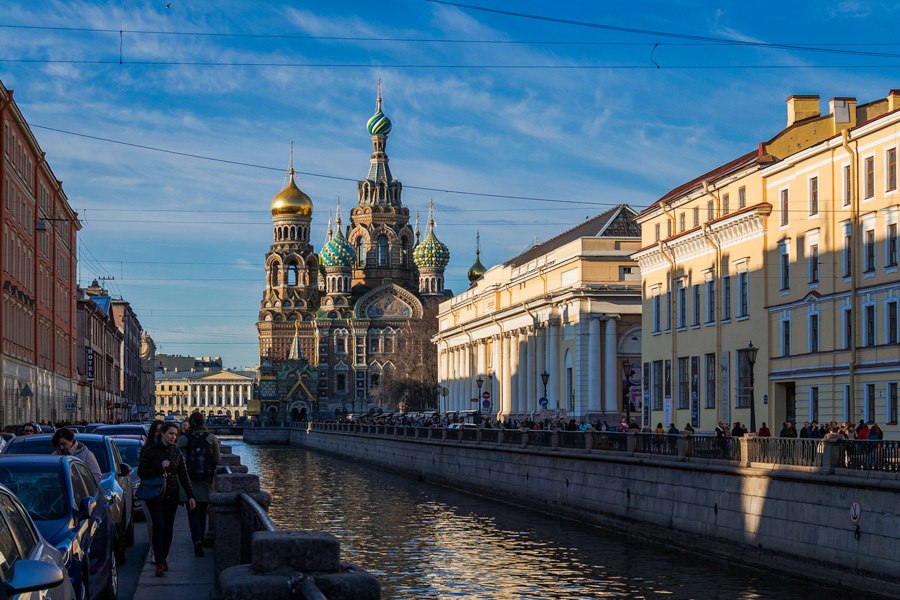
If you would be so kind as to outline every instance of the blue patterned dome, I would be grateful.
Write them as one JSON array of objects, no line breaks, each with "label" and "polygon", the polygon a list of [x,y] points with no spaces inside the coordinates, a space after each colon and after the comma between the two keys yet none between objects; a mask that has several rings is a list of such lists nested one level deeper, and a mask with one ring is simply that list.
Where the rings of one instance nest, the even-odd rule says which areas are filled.
[{"label": "blue patterned dome", "polygon": [[319,254],[319,264],[325,267],[334,267],[351,268],[355,260],[355,253],[353,248],[338,228],[337,233],[325,244]]},{"label": "blue patterned dome", "polygon": [[386,136],[390,133],[392,126],[390,119],[383,113],[382,107],[381,80],[379,80],[375,114],[367,121],[366,127],[370,135],[377,136]]},{"label": "blue patterned dome", "polygon": [[450,259],[450,254],[447,246],[440,241],[434,234],[433,230],[430,230],[423,241],[414,248],[413,255],[414,261],[417,267],[421,269],[428,268],[438,268],[442,269],[446,267]]}]

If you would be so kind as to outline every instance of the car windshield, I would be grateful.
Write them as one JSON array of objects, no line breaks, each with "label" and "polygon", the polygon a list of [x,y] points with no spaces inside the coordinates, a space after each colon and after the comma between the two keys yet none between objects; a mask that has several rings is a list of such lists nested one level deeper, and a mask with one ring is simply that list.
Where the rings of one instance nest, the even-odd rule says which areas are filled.
[{"label": "car windshield", "polygon": [[99,435],[141,435],[146,436],[147,432],[141,425],[119,425],[117,426],[107,426],[99,427],[93,432]]},{"label": "car windshield", "polygon": [[122,444],[117,441],[116,444],[122,457],[123,462],[135,468],[139,465],[139,457],[142,445],[140,444]]},{"label": "car windshield", "polygon": [[[18,438],[8,445],[5,451],[8,454],[50,454],[55,450],[51,445],[50,439],[46,437],[36,438]],[[97,460],[102,473],[107,473],[110,469],[108,456],[104,441],[98,438],[97,440],[87,440],[79,439],[78,441],[83,444],[93,453]]]},{"label": "car windshield", "polygon": [[36,521],[55,520],[70,516],[71,510],[71,503],[62,471],[57,465],[49,466],[21,465],[11,466],[0,464],[0,482],[16,495],[32,518]]}]

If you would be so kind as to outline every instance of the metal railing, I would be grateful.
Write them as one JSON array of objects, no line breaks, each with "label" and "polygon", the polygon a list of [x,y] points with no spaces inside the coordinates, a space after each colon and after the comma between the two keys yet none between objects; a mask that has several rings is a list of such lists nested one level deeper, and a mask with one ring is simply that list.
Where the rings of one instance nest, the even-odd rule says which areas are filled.
[{"label": "metal railing", "polygon": [[683,444],[685,456],[693,458],[708,459],[714,459],[732,461],[741,461],[741,450],[739,438],[727,437],[721,437],[706,435],[693,435],[691,436],[685,436]]},{"label": "metal railing", "polygon": [[624,432],[606,431],[608,432],[595,432],[593,440],[593,449],[602,451],[623,452],[628,452],[628,434]]},{"label": "metal railing", "polygon": [[900,472],[900,441],[890,441],[880,440],[876,441],[862,440],[841,440],[838,445],[839,456],[837,465],[852,469],[868,470],[888,472]]},{"label": "metal railing", "polygon": [[682,436],[654,433],[636,433],[636,452],[659,455],[678,456],[678,439]]},{"label": "metal railing", "polygon": [[558,448],[575,449],[587,449],[587,444],[585,432],[573,431],[560,431],[558,434]]},{"label": "metal railing", "polygon": [[523,430],[513,429],[503,429],[503,445],[514,445],[521,446],[522,442]]},{"label": "metal railing", "polygon": [[747,440],[748,458],[750,462],[815,467],[821,467],[823,463],[823,456],[825,443],[822,439],[754,437]]}]

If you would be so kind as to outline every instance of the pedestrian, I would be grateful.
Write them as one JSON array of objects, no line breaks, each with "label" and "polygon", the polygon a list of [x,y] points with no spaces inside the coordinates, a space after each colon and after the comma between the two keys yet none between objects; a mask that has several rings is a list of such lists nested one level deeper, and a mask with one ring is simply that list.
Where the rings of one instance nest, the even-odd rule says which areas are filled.
[{"label": "pedestrian", "polygon": [[190,429],[190,424],[189,419],[186,419],[180,423],[180,432],[183,436],[184,435],[188,433]]},{"label": "pedestrian", "polygon": [[767,426],[766,422],[762,422],[762,424],[758,432],[758,436],[761,437],[771,437],[771,432],[769,428]]},{"label": "pedestrian", "polygon": [[35,430],[33,424],[29,423],[27,423],[22,426],[23,435],[33,435],[35,434]]},{"label": "pedestrian", "polygon": [[153,547],[155,566],[155,576],[162,577],[169,569],[167,558],[173,535],[175,518],[179,502],[180,487],[185,488],[188,510],[194,510],[196,505],[191,484],[181,452],[177,447],[178,425],[172,422],[164,422],[160,429],[160,434],[154,441],[143,448],[140,457],[139,476],[144,480],[162,477],[165,483],[160,497],[145,501],[149,506],[153,531]]},{"label": "pedestrian", "polygon": [[779,437],[788,438],[797,438],[798,436],[796,429],[791,421],[785,421],[782,429],[780,432]]},{"label": "pedestrian", "polygon": [[[141,452],[148,446],[158,441],[158,438],[160,434],[160,429],[163,424],[162,420],[157,419],[152,422],[149,428],[148,435],[144,442]],[[147,529],[148,541],[151,546],[151,554],[152,552],[153,530],[152,522],[152,518],[149,510],[149,506],[147,502],[143,500],[142,505],[142,509],[147,525]]]},{"label": "pedestrian", "polygon": [[[185,456],[186,466],[196,502],[196,508],[188,512],[188,520],[196,557],[204,557],[203,544],[207,526],[207,516],[211,492],[213,488],[216,466],[221,463],[220,445],[218,439],[208,431],[205,418],[199,411],[189,415],[190,429],[188,434],[180,437],[177,444]],[[187,501],[186,491],[181,489],[181,502]]]},{"label": "pedestrian", "polygon": [[94,454],[83,444],[75,440],[75,435],[72,430],[63,428],[56,431],[52,437],[51,444],[56,449],[52,454],[59,455],[70,455],[75,457],[85,463],[94,478],[95,482],[98,484],[102,476],[101,470],[98,462]]}]

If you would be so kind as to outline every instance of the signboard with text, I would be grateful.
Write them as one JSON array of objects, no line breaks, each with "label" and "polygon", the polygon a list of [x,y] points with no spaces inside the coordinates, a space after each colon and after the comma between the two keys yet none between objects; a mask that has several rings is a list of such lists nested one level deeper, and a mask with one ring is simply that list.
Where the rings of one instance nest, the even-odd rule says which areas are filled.
[{"label": "signboard with text", "polygon": [[92,348],[89,347],[85,349],[86,355],[86,380],[89,382],[93,382],[95,377],[94,358],[94,352]]},{"label": "signboard with text", "polygon": [[75,396],[64,396],[64,412],[69,413],[75,413],[77,404]]}]

